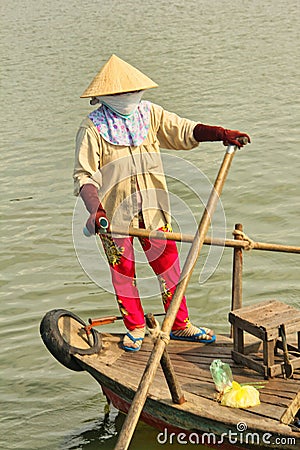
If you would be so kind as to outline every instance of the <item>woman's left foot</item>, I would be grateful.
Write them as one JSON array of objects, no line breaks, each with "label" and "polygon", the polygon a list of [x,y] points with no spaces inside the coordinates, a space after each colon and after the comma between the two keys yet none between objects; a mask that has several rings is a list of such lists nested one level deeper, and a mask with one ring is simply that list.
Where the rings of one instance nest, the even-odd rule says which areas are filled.
[{"label": "woman's left foot", "polygon": [[189,323],[186,328],[182,329],[174,330],[170,333],[170,338],[174,340],[179,340],[195,342],[206,343],[212,343],[216,341],[216,337],[211,329],[204,327],[199,327],[192,325],[194,324]]}]

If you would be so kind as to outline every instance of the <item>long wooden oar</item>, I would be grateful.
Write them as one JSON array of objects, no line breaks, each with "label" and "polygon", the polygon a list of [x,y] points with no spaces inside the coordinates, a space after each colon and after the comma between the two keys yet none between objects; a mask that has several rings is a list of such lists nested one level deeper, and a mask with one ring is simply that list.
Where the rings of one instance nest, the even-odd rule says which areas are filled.
[{"label": "long wooden oar", "polygon": [[115,450],[127,450],[146,400],[150,386],[154,378],[166,345],[166,337],[169,336],[184,294],[203,244],[209,227],[220,196],[233,158],[237,147],[229,145],[227,149],[212,190],[205,210],[203,214],[192,244],[182,270],[181,276],[169,308],[167,312],[161,328],[162,338],[157,340],[154,346],[128,413],[123,425]]},{"label": "long wooden oar", "polygon": [[[177,232],[149,231],[151,230],[130,227],[127,229],[122,229],[114,226],[110,234],[114,237],[118,235],[131,236],[141,238],[164,240],[169,240],[187,243],[192,243],[195,236],[190,234],[184,234]],[[271,251],[291,253],[300,253],[300,246],[295,246],[273,243],[257,242],[251,240],[251,249],[254,250]],[[207,245],[227,247],[248,249],[249,245],[249,241],[242,238],[238,240],[217,238],[205,237],[204,244]]]}]

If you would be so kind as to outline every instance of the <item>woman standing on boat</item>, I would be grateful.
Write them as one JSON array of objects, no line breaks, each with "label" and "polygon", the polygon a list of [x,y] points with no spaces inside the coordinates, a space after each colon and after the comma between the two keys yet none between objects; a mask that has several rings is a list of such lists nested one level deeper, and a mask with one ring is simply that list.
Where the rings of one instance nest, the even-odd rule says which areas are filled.
[{"label": "woman standing on boat", "polygon": [[[77,134],[74,174],[75,194],[81,196],[90,215],[86,225],[90,234],[95,234],[99,229],[99,223],[106,223],[113,231],[114,225],[126,229],[131,226],[154,230],[171,231],[171,219],[167,187],[163,171],[159,147],[176,150],[189,150],[197,147],[201,141],[222,141],[226,145],[230,144],[242,146],[236,138],[246,136],[250,142],[249,136],[236,130],[230,130],[219,127],[206,125],[182,118],[148,101],[141,101],[144,91],[158,85],[138,70],[113,54],[80,97],[91,98],[91,105],[101,104],[82,123]],[[123,346],[126,351],[139,351],[145,334],[145,325],[144,314],[135,280],[135,263],[132,237],[112,237],[101,232],[101,239],[109,264],[114,288],[119,307],[128,332],[124,337]],[[176,243],[172,241],[151,240],[143,238],[140,242],[151,266],[158,278],[165,310],[169,307],[180,276],[179,260]],[[209,328],[195,326],[190,321],[185,297],[183,297],[171,334],[171,339],[185,340],[209,343],[215,342],[215,335]]]}]

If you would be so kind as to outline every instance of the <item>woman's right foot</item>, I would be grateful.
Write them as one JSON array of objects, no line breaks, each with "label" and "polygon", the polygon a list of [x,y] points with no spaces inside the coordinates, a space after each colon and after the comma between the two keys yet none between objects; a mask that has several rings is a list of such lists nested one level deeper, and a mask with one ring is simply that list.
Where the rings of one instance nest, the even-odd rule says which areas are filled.
[{"label": "woman's right foot", "polygon": [[145,327],[141,327],[143,328],[136,328],[127,332],[123,339],[123,347],[125,351],[133,351],[131,352],[139,351],[141,347],[145,334]]}]

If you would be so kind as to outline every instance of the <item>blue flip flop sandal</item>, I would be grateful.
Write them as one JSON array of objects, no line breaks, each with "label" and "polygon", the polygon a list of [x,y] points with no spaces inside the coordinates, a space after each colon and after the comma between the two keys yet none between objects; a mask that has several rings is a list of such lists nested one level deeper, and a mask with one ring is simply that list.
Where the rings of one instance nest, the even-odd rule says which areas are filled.
[{"label": "blue flip flop sandal", "polygon": [[143,339],[142,337],[136,338],[133,336],[128,332],[126,334],[133,343],[137,343],[137,341],[139,345],[135,348],[131,347],[128,347],[123,345],[123,349],[126,351],[128,351],[135,352],[140,350],[144,337]]},{"label": "blue flip flop sandal", "polygon": [[207,343],[207,344],[215,342],[216,338],[216,335],[211,336],[211,339],[199,339],[199,337],[200,337],[206,334],[206,333],[204,329],[200,327],[198,327],[201,331],[198,333],[191,336],[178,336],[174,335],[171,331],[170,335],[170,339],[175,340],[187,341],[192,342]]}]

